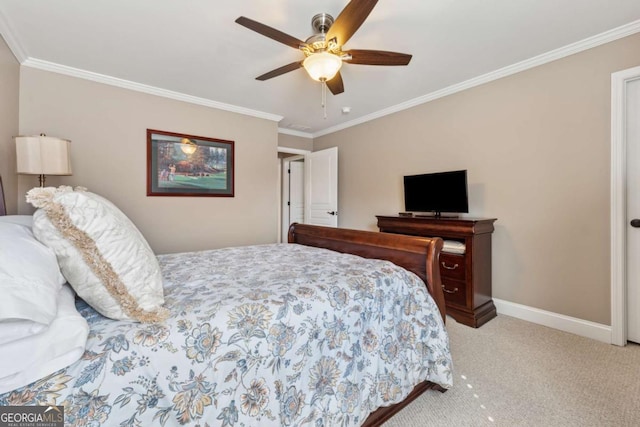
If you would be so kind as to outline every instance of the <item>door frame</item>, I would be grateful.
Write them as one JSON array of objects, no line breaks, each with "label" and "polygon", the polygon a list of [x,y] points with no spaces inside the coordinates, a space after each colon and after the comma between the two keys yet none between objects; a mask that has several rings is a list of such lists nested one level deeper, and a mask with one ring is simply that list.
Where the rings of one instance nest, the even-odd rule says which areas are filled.
[{"label": "door frame", "polygon": [[312,152],[309,150],[298,149],[286,147],[278,147],[278,153],[285,153],[294,155],[294,156],[283,158],[279,163],[280,178],[278,184],[278,203],[279,207],[278,224],[278,243],[286,243],[287,241],[286,237],[288,232],[289,212],[286,203],[285,195],[289,193],[289,180],[285,179],[288,163],[293,160],[297,160]]},{"label": "door frame", "polygon": [[626,204],[627,200],[626,193],[627,168],[626,163],[626,149],[627,145],[626,130],[626,88],[628,83],[640,79],[640,66],[617,72],[611,74],[611,207],[611,243],[610,251],[611,263],[611,343],[616,345],[623,346],[627,344],[627,325],[626,292],[627,286],[626,263]]}]

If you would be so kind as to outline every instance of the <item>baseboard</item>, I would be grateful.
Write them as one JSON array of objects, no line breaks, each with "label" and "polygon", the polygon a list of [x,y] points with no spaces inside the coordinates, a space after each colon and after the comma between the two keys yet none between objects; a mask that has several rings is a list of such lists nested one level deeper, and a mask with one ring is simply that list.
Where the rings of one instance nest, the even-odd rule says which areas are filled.
[{"label": "baseboard", "polygon": [[601,324],[552,312],[539,309],[499,299],[493,298],[498,314],[502,314],[574,334],[606,343],[611,344],[611,326]]}]

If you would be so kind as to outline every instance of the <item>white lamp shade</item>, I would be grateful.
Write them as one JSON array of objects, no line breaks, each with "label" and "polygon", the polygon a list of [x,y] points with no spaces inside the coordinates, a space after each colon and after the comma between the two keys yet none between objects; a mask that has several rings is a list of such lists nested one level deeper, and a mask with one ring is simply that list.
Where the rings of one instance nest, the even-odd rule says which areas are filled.
[{"label": "white lamp shade", "polygon": [[318,52],[320,53],[315,53],[307,57],[303,62],[303,66],[310,76],[313,79],[317,81],[329,81],[335,76],[342,66],[342,59],[337,55],[326,52]]},{"label": "white lamp shade", "polygon": [[22,174],[45,175],[72,175],[70,160],[70,141],[58,138],[45,136],[16,136],[17,173]]}]

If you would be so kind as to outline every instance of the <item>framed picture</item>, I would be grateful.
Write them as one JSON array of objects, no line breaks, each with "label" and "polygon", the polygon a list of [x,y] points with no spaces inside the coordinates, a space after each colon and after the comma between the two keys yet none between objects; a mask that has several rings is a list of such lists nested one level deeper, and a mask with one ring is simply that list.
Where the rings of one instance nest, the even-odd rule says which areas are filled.
[{"label": "framed picture", "polygon": [[188,135],[156,130],[147,129],[147,196],[189,196],[234,197],[234,141]]}]

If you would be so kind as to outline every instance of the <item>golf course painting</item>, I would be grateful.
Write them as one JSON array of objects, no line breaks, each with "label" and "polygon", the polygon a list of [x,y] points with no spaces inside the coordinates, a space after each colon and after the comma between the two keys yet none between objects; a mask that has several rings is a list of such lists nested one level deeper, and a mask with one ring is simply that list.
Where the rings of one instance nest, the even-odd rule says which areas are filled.
[{"label": "golf course painting", "polygon": [[147,129],[147,196],[191,196],[234,197],[234,142],[232,141]]}]

